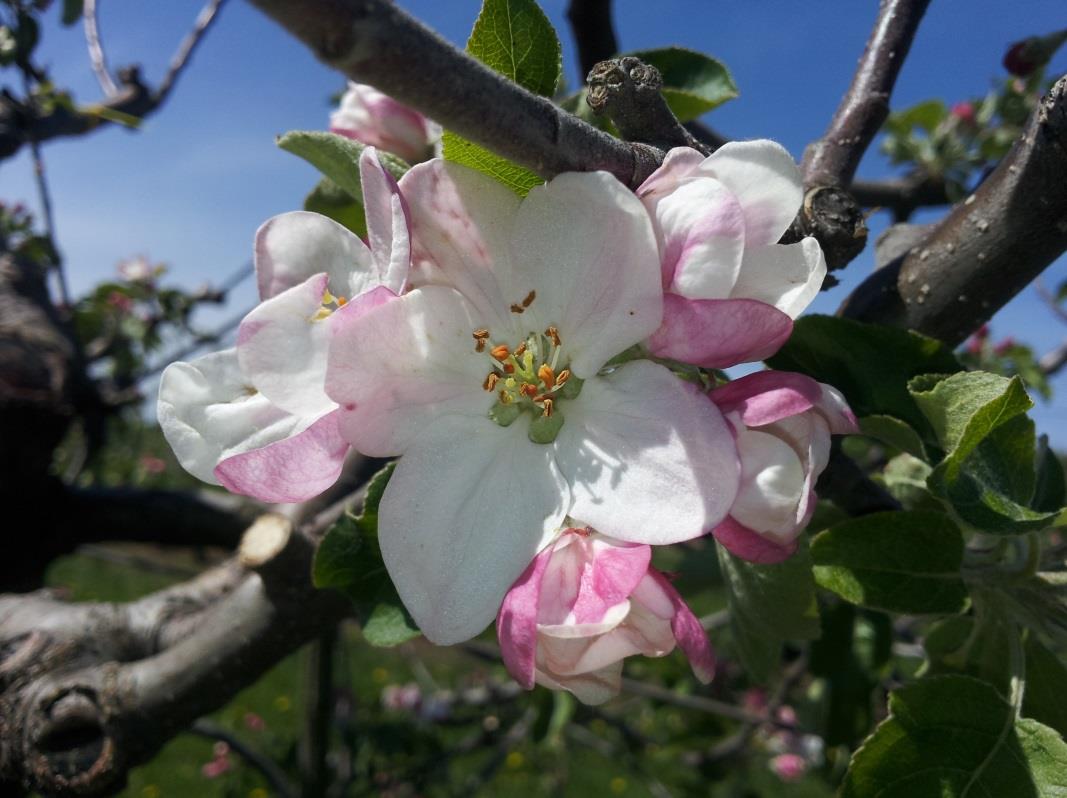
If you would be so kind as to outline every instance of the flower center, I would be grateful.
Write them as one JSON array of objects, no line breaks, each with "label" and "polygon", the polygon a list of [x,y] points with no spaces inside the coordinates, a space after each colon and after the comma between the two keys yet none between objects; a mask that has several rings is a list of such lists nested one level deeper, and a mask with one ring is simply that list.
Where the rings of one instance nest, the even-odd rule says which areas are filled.
[{"label": "flower center", "polygon": [[347,304],[347,299],[342,296],[334,296],[327,289],[323,294],[320,307],[312,317],[312,321],[320,321],[327,318],[342,307]]},{"label": "flower center", "polygon": [[559,332],[555,326],[550,326],[542,332],[531,332],[515,346],[494,341],[489,330],[483,327],[472,332],[476,352],[485,353],[491,367],[482,384],[484,391],[496,393],[497,403],[490,409],[489,418],[502,426],[510,426],[523,411],[534,415],[528,436],[535,443],[549,443],[555,439],[563,423],[563,417],[559,407],[560,400],[574,398],[580,390],[582,381],[573,376],[567,365]]}]

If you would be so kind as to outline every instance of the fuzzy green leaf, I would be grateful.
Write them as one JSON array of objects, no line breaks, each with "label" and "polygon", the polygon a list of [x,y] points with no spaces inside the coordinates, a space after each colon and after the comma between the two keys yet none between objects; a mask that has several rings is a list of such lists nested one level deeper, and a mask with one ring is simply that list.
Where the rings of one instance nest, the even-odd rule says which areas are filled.
[{"label": "fuzzy green leaf", "polygon": [[304,203],[304,210],[318,213],[332,219],[361,237],[366,238],[366,219],[363,205],[331,180],[324,177],[306,197]]},{"label": "fuzzy green leaf", "polygon": [[912,511],[878,513],[851,519],[822,532],[813,539],[811,549],[815,578],[819,585],[858,605],[889,611],[916,614],[961,612],[966,606],[968,594],[960,574],[963,552],[963,540],[959,530],[947,516],[934,512]]},{"label": "fuzzy green leaf", "polygon": [[839,794],[842,798],[908,798],[915,796],[936,796],[940,798],[978,798],[982,796],[1011,796],[1015,798],[1061,798],[1067,794],[1067,745],[1055,731],[1035,721],[1016,718],[1013,709],[990,684],[966,676],[948,675],[919,680],[890,694],[889,715],[854,755]]},{"label": "fuzzy green leaf", "polygon": [[[323,131],[292,131],[278,137],[276,141],[277,146],[307,161],[354,199],[362,202],[362,190],[359,169],[359,159],[366,147],[361,143],[337,134]],[[382,164],[398,180],[410,167],[406,162],[397,157],[379,150],[378,155]]]}]

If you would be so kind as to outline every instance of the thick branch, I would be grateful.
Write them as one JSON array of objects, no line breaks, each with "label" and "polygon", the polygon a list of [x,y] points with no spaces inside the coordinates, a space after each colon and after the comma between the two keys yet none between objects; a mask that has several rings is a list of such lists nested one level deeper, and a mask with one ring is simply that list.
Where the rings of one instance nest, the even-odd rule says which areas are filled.
[{"label": "thick branch", "polygon": [[583,74],[588,74],[598,62],[611,58],[619,51],[612,19],[612,0],[570,0],[567,10],[567,15],[577,47],[580,69]]},{"label": "thick branch", "polygon": [[66,604],[42,594],[0,598],[0,783],[19,783],[44,793],[108,794],[121,786],[130,767],[147,760],[176,732],[223,703],[293,650],[338,622],[348,612],[348,603],[338,594],[314,590],[308,576],[319,527],[294,530],[286,520],[273,515],[260,520],[247,532],[240,559],[249,566],[232,561],[187,583],[126,605]]},{"label": "thick branch", "polygon": [[900,259],[873,274],[846,300],[839,312],[845,316],[914,329],[956,346],[997,311],[1067,249],[1067,183],[1062,179],[1067,167],[1067,75],[1059,80],[1036,110],[1020,139],[974,194],[955,207],[921,243]]},{"label": "thick branch", "polygon": [[845,186],[850,182],[863,155],[889,113],[889,99],[899,71],[908,53],[917,28],[930,0],[881,0],[879,14],[852,81],[823,137],[809,145],[803,163],[806,184],[810,186]]},{"label": "thick branch", "polygon": [[565,171],[607,170],[632,188],[638,186],[662,161],[663,153],[647,147],[622,142],[569,114],[547,99],[530,93],[453,46],[387,0],[250,0],[254,4],[306,44],[319,59],[354,80],[369,83],[440,122],[444,127],[548,178]]},{"label": "thick branch", "polygon": [[892,212],[896,222],[906,221],[917,208],[951,204],[943,178],[917,173],[903,178],[881,181],[854,180],[849,187],[849,191],[861,206],[883,208]]}]

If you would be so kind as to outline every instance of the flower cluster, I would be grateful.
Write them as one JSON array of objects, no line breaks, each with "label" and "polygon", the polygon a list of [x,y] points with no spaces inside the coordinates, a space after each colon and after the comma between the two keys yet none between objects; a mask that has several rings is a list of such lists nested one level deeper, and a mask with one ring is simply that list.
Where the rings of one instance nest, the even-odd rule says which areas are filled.
[{"label": "flower cluster", "polygon": [[701,680],[711,679],[715,661],[704,629],[665,575],[650,566],[652,548],[712,534],[738,556],[765,562],[789,557],[814,505],[813,482],[827,461],[830,434],[854,430],[854,420],[839,393],[798,374],[763,372],[707,390],[710,369],[766,358],[781,345],[826,275],[821,251],[813,240],[777,245],[802,200],[798,169],[784,149],[769,141],[729,144],[709,157],[677,149],[635,194],[603,172],[561,174],[522,199],[486,175],[436,158],[417,165],[395,183],[368,147],[360,162],[369,241],[321,216],[291,212],[268,221],[256,235],[255,256],[262,303],[241,323],[236,348],[168,368],[161,385],[158,417],[183,466],[199,477],[266,501],[303,501],[335,482],[348,451],[399,459],[378,508],[379,538],[385,564],[402,600],[427,638],[442,645],[470,639],[496,619],[505,662],[520,684],[566,688],[586,702],[601,702],[618,691],[623,658],[635,653],[659,657],[680,646]]}]

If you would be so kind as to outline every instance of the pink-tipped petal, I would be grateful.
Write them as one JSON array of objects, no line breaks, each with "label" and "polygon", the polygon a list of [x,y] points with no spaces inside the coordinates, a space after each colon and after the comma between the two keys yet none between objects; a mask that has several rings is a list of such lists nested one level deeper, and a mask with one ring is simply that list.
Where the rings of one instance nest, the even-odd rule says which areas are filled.
[{"label": "pink-tipped petal", "polygon": [[537,648],[537,620],[544,573],[553,555],[555,545],[550,545],[538,554],[507,593],[498,613],[496,629],[503,659],[510,674],[524,689],[531,690],[535,683],[535,663]]},{"label": "pink-tipped petal", "polygon": [[810,377],[799,373],[768,370],[754,373],[732,381],[712,391],[709,395],[723,413],[739,412],[741,420],[747,427],[759,427],[809,410],[822,401],[823,387]]},{"label": "pink-tipped petal", "polygon": [[611,608],[626,600],[646,573],[651,559],[651,548],[646,545],[620,543],[616,544],[602,538],[592,542],[593,558],[584,570],[577,599],[573,607],[574,619],[579,624],[601,622]]},{"label": "pink-tipped petal", "polygon": [[663,283],[670,291],[692,299],[722,299],[730,297],[740,270],[745,246],[745,221],[741,206],[725,186],[712,178],[685,182],[668,195],[647,206],[655,218],[662,237],[660,242]]},{"label": "pink-tipped petal", "polygon": [[660,167],[655,170],[643,183],[637,190],[637,195],[643,199],[663,196],[677,187],[679,183],[695,171],[705,159],[704,155],[697,150],[687,147],[677,147],[669,151]]},{"label": "pink-tipped petal", "polygon": [[675,611],[671,620],[671,629],[678,645],[686,655],[693,671],[698,680],[705,684],[712,682],[715,671],[715,656],[708,636],[699,620],[679,593],[663,574],[651,568],[647,577],[656,582],[669,598]]},{"label": "pink-tipped petal", "polygon": [[230,457],[221,461],[215,470],[215,475],[228,490],[272,503],[305,501],[318,495],[334,484],[340,475],[349,447],[338,432],[338,411],[328,414],[300,433],[263,447]]},{"label": "pink-tipped petal", "polygon": [[734,555],[748,561],[760,564],[774,564],[786,560],[796,552],[798,544],[795,539],[783,545],[762,536],[729,516],[712,531],[715,539]]},{"label": "pink-tipped petal", "polygon": [[409,215],[407,207],[396,180],[382,165],[374,147],[368,147],[360,156],[360,171],[369,245],[381,283],[395,293],[402,293],[406,285],[411,263],[411,249]]},{"label": "pink-tipped petal", "polygon": [[825,418],[832,434],[859,434],[859,424],[843,395],[834,387],[820,382],[822,393],[818,402],[817,408]]},{"label": "pink-tipped petal", "polygon": [[787,315],[766,303],[744,299],[712,300],[692,300],[673,294],[665,294],[663,325],[647,340],[648,349],[655,355],[709,368],[726,368],[740,363],[762,360],[774,354],[788,339],[794,324]]},{"label": "pink-tipped petal", "polygon": [[801,205],[803,194],[802,175],[792,156],[778,143],[767,140],[730,142],[719,148],[700,165],[694,174],[711,176],[725,184],[735,195],[745,210],[746,240],[749,247],[777,242],[793,221]]},{"label": "pink-tipped petal", "polygon": [[261,300],[267,300],[305,281],[312,276],[326,272],[332,292],[351,297],[350,285],[354,279],[360,287],[369,281],[379,282],[370,252],[364,242],[346,228],[331,219],[315,213],[299,211],[278,215],[268,220],[257,230],[254,248],[256,276]]}]

